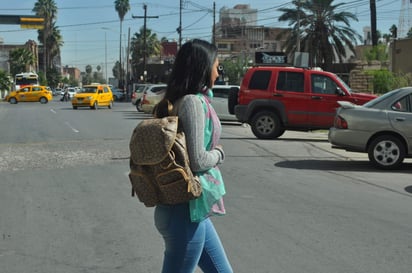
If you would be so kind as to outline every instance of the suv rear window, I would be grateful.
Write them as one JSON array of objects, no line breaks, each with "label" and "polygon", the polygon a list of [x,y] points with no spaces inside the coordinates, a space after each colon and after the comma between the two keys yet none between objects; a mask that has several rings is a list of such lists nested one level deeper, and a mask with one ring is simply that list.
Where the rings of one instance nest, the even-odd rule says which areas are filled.
[{"label": "suv rear window", "polygon": [[269,84],[271,77],[272,72],[268,70],[257,70],[259,71],[255,71],[252,76],[249,85],[249,89],[266,90],[268,89]]},{"label": "suv rear window", "polygon": [[276,89],[279,90],[284,91],[288,91],[303,92],[304,90],[304,74],[299,72],[290,72],[280,71],[278,75],[278,77]]}]

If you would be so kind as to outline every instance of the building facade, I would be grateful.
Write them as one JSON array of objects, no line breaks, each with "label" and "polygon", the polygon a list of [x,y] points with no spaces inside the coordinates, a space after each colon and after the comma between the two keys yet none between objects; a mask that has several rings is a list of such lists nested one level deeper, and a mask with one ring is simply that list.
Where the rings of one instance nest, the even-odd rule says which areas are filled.
[{"label": "building facade", "polygon": [[7,72],[8,73],[10,73],[10,53],[14,50],[20,48],[25,48],[32,52],[35,57],[35,63],[33,66],[29,67],[26,68],[27,71],[20,71],[22,72],[26,72],[30,71],[37,72],[39,67],[39,63],[38,61],[39,59],[38,46],[36,42],[32,40],[28,40],[25,44],[17,45],[9,44],[5,44],[3,38],[0,37],[0,69]]},{"label": "building facade", "polygon": [[215,39],[215,43],[219,50],[219,58],[224,59],[240,57],[250,60],[253,60],[256,52],[281,52],[286,39],[284,36],[280,41],[277,37],[285,28],[273,28],[257,25],[257,9],[253,9],[248,5],[237,5],[232,8],[228,8],[224,7],[220,10],[219,21],[216,26]]}]

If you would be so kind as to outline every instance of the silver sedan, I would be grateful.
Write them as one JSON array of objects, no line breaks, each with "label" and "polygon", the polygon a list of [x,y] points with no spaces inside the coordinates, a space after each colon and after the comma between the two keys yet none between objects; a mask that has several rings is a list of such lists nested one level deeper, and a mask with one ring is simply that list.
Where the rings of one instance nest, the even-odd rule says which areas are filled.
[{"label": "silver sedan", "polygon": [[341,107],[337,109],[337,111],[334,122],[334,126],[330,128],[328,138],[333,148],[337,148],[344,149],[348,151],[368,153],[369,161],[376,167],[383,169],[394,169],[399,167],[402,163],[405,157],[412,157],[412,86],[391,91],[361,106],[355,105],[349,102],[338,101]]}]

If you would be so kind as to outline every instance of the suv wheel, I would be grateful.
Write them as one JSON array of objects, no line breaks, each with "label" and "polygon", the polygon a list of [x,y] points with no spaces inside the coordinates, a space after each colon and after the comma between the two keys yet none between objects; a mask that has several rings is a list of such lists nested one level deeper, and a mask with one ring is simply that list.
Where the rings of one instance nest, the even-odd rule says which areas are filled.
[{"label": "suv wheel", "polygon": [[374,166],[383,169],[397,169],[402,162],[405,156],[405,148],[403,143],[397,137],[389,135],[384,135],[376,138],[372,141],[368,148],[368,155],[369,159]]},{"label": "suv wheel", "polygon": [[263,111],[255,114],[251,121],[251,128],[253,133],[257,138],[262,139],[274,139],[282,135],[285,130],[282,125],[278,116],[274,112],[268,111]]},{"label": "suv wheel", "polygon": [[235,110],[234,109],[235,107],[238,103],[238,95],[239,89],[236,87],[231,87],[229,92],[228,103],[228,109],[230,114],[235,114]]}]

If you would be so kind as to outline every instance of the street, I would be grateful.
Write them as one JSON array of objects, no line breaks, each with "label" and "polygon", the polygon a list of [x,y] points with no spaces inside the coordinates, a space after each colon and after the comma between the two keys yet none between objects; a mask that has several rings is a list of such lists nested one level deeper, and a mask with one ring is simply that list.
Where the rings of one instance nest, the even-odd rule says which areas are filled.
[{"label": "street", "polygon": [[[332,149],[327,140],[327,132],[287,132],[277,140],[259,140],[254,137],[249,127],[231,122],[223,122],[222,144],[226,154],[225,162],[221,167],[227,190],[225,201],[227,216],[212,218],[236,273],[410,273],[412,266],[412,159],[406,159],[402,169],[394,171],[380,171],[370,166],[366,155]],[[131,103],[115,103],[112,110],[105,107],[94,111],[88,108],[73,110],[70,103],[60,101],[56,98],[47,104],[33,103],[10,104],[0,101],[0,268],[3,273],[133,273],[160,273],[163,251],[163,241],[153,224],[153,208],[147,208],[130,194],[131,190],[128,178],[129,139],[136,124],[149,116],[138,112]]]}]

